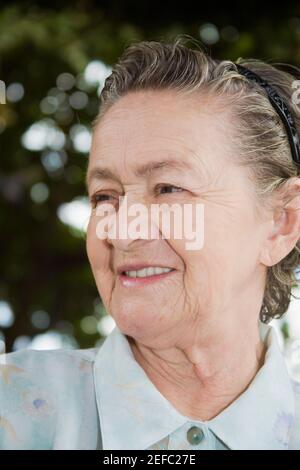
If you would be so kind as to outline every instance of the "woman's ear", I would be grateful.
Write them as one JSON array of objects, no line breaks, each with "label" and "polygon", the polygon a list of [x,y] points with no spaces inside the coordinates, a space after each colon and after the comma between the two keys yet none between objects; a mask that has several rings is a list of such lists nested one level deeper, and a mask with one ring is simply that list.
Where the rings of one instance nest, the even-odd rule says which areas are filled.
[{"label": "woman's ear", "polygon": [[292,251],[300,237],[300,178],[294,177],[288,180],[278,191],[276,197],[275,208],[272,214],[272,218],[269,222],[264,245],[261,252],[260,261],[266,266],[272,266],[278,263]]}]

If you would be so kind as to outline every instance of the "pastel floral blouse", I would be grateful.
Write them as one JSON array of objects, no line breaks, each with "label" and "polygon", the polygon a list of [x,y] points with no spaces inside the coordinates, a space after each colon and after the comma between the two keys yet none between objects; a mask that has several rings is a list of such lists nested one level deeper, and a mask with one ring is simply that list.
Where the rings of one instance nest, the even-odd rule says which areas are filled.
[{"label": "pastel floral blouse", "polygon": [[267,449],[300,450],[300,384],[290,377],[278,341],[274,327],[259,322],[260,334],[268,346],[264,364],[246,390],[231,404],[216,417],[208,421],[197,421],[180,414],[157,389],[134,358],[126,336],[116,326],[99,348],[80,350],[62,350],[45,351],[25,350],[0,355],[0,449],[103,449],[108,450],[167,449],[214,450]]}]

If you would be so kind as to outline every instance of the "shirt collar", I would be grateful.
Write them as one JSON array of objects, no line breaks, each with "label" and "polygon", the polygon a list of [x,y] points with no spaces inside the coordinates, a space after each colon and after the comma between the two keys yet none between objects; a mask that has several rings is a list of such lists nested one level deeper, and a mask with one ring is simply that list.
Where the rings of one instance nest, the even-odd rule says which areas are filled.
[{"label": "shirt collar", "polygon": [[248,387],[237,399],[218,415],[208,422],[210,428],[229,448],[237,450],[282,450],[287,449],[295,415],[295,400],[291,380],[288,373],[285,361],[280,349],[275,328],[259,321],[259,327],[261,338],[266,342],[267,348],[264,363]]},{"label": "shirt collar", "polygon": [[186,418],[180,414],[158,390],[135,359],[126,337],[116,326],[103,343],[97,355],[94,368],[97,403],[99,411],[103,450],[124,450],[145,449],[172,432],[186,422]]},{"label": "shirt collar", "polygon": [[[103,450],[123,450],[146,449],[174,431],[187,422],[192,420],[180,414],[152,383],[143,369],[135,359],[127,339],[116,325],[97,353],[94,369],[97,404],[99,413]],[[287,449],[288,440],[294,417],[294,397],[290,379],[277,339],[275,328],[259,321],[260,336],[268,344],[264,364],[246,390],[231,404],[213,419],[205,422],[212,432],[231,449]]]}]

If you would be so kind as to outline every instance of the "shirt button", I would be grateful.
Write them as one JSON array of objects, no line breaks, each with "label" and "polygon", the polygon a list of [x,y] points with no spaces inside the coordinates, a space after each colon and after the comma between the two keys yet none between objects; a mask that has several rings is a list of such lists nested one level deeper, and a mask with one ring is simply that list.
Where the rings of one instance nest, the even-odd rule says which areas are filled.
[{"label": "shirt button", "polygon": [[193,445],[197,445],[202,441],[204,437],[204,433],[202,429],[196,426],[192,426],[187,432],[187,439],[189,443]]}]

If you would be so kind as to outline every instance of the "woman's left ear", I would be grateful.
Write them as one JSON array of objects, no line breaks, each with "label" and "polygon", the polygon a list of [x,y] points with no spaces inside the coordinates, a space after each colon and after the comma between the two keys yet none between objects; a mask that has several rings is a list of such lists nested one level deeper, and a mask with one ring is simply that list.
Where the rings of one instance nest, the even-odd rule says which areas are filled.
[{"label": "woman's left ear", "polygon": [[292,251],[300,237],[300,178],[296,177],[292,177],[278,190],[277,199],[270,223],[270,228],[261,253],[260,260],[265,266],[272,266],[278,263]]}]

